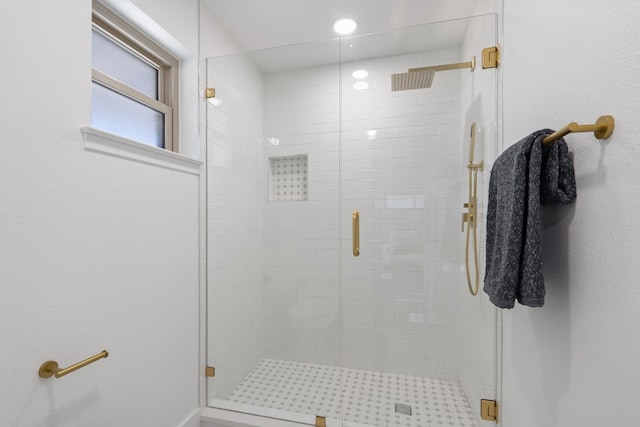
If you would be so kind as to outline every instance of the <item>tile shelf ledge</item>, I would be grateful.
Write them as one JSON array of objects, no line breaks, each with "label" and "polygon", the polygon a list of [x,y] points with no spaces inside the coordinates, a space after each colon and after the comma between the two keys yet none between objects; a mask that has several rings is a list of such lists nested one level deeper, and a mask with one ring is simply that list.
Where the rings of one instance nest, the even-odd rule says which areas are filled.
[{"label": "tile shelf ledge", "polygon": [[96,152],[173,170],[195,175],[200,175],[203,162],[183,155],[148,145],[112,134],[92,127],[81,127],[81,131],[84,141],[84,149],[88,151]]}]

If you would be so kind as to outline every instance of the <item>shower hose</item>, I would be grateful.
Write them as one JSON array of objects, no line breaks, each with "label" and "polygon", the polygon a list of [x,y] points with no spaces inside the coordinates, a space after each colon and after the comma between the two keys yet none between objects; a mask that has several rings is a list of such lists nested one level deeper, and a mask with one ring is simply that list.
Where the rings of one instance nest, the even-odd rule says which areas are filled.
[{"label": "shower hose", "polygon": [[[467,212],[463,218],[463,225],[466,216],[467,228],[465,250],[465,264],[467,281],[470,293],[474,296],[478,295],[479,283],[479,264],[478,255],[477,232],[477,175],[479,170],[483,170],[484,166],[484,161],[474,165],[475,142],[477,129],[477,123],[473,122],[471,126],[470,141],[470,149],[468,169],[469,192],[468,195]],[[475,282],[473,286],[472,284],[469,261],[469,254],[470,236],[473,231],[473,247],[475,270]]]},{"label": "shower hose", "polygon": [[[469,193],[468,216],[468,223],[466,236],[465,253],[465,259],[466,273],[469,290],[473,296],[477,295],[479,287],[479,263],[478,256],[477,233],[477,214],[476,210],[477,202],[477,179],[478,167],[476,167],[470,162],[468,169],[469,171]],[[469,260],[469,255],[470,235],[473,234],[473,246],[475,270],[475,284],[473,287],[471,278]]]}]

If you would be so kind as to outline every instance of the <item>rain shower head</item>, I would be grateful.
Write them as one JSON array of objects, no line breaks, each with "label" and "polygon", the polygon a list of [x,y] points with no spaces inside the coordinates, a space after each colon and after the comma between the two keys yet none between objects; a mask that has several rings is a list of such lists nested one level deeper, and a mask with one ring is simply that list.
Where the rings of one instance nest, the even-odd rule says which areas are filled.
[{"label": "rain shower head", "polygon": [[473,72],[475,68],[475,57],[473,57],[472,61],[459,63],[441,65],[425,67],[410,69],[405,73],[392,74],[392,91],[420,89],[430,88],[436,71],[443,71],[468,68]]},{"label": "rain shower head", "polygon": [[420,89],[430,88],[432,84],[435,73],[434,69],[425,71],[409,72],[404,73],[392,74],[392,91]]}]

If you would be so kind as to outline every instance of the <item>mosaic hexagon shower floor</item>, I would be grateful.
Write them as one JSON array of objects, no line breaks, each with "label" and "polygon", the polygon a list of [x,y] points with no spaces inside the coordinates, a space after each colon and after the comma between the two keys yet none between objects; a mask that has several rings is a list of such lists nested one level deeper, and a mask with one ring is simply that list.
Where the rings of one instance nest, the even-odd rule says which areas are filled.
[{"label": "mosaic hexagon shower floor", "polygon": [[[345,368],[343,372],[343,418],[346,427],[350,422],[359,425],[382,427],[429,427],[433,426],[472,427],[476,426],[467,400],[458,382]],[[230,395],[227,399],[235,402],[283,410],[336,418],[340,418],[340,368],[336,367],[271,359],[263,359]],[[411,406],[411,415],[396,413],[396,403]]]}]

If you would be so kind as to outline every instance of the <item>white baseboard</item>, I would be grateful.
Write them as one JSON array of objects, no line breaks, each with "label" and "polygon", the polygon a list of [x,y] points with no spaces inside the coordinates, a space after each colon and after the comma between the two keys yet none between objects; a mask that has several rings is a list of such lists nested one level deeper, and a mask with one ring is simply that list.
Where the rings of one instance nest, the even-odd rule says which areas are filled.
[{"label": "white baseboard", "polygon": [[201,427],[201,420],[200,416],[201,412],[201,408],[197,408],[182,421],[178,426],[179,427]]}]

